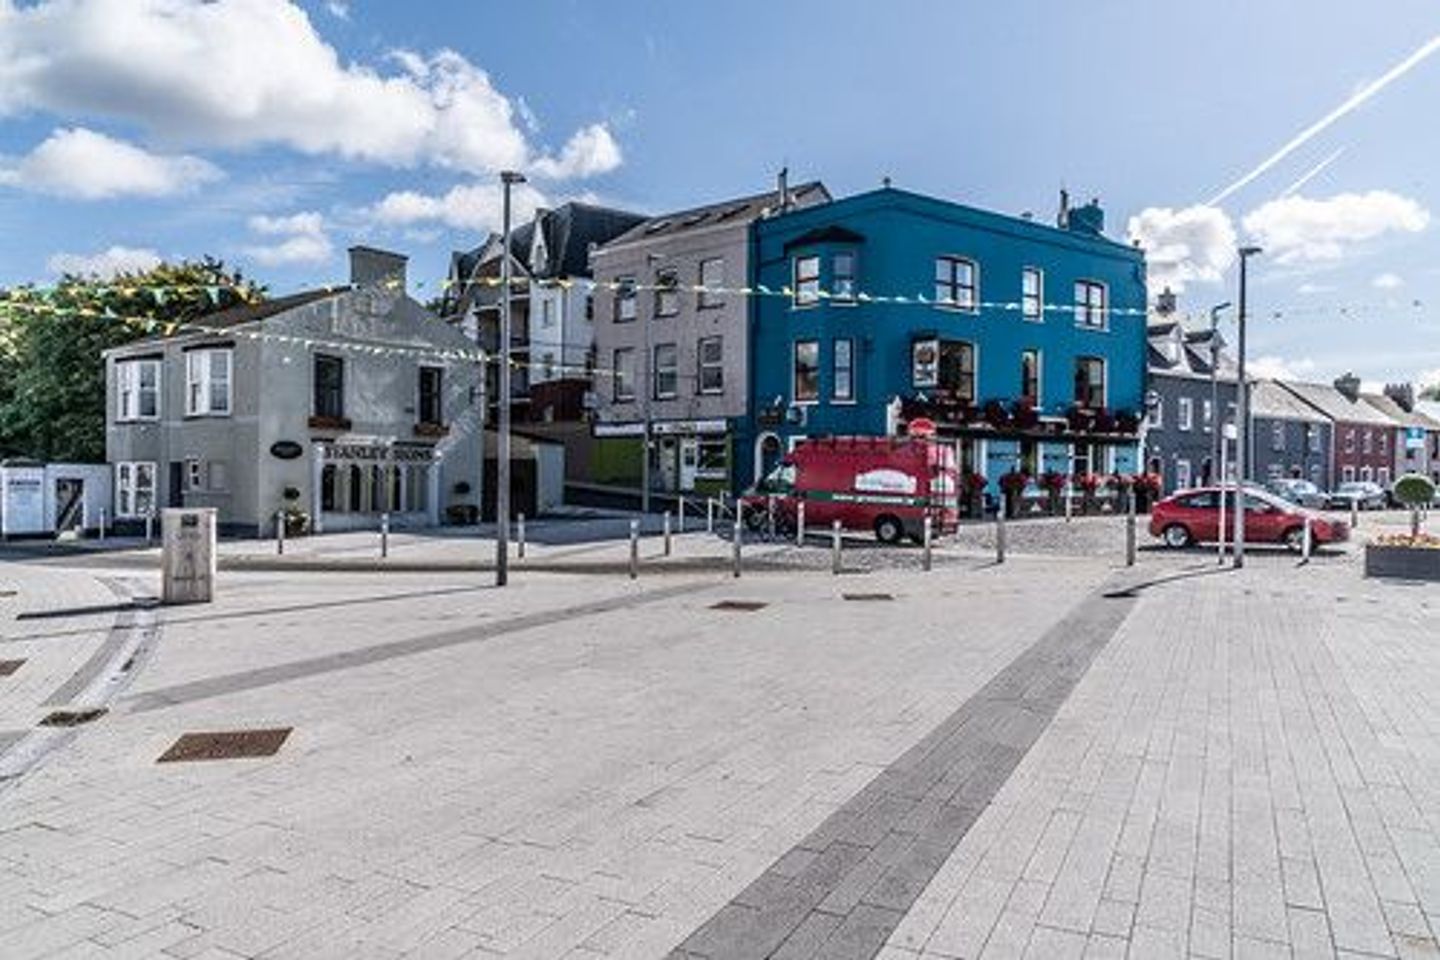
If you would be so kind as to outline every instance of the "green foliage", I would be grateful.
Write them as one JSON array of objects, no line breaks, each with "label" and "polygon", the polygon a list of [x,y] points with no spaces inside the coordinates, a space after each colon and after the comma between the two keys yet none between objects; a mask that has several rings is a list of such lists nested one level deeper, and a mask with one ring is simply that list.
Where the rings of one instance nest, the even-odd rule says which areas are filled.
[{"label": "green foliage", "polygon": [[1440,383],[1436,383],[1423,388],[1417,397],[1422,400],[1440,401]]},{"label": "green foliage", "polygon": [[1426,506],[1432,502],[1436,493],[1436,487],[1433,481],[1421,474],[1406,474],[1397,480],[1393,488],[1393,494],[1396,500],[1407,507],[1415,507]]},{"label": "green foliage", "polygon": [[160,265],[150,270],[103,280],[93,277],[65,276],[53,290],[14,289],[0,292],[0,457],[23,456],[45,461],[100,462],[105,458],[105,378],[102,351],[152,335],[145,321],[152,320],[160,324],[193,322],[210,313],[264,296],[263,289],[244,279],[238,271],[228,272],[222,262],[208,257],[200,261]]}]

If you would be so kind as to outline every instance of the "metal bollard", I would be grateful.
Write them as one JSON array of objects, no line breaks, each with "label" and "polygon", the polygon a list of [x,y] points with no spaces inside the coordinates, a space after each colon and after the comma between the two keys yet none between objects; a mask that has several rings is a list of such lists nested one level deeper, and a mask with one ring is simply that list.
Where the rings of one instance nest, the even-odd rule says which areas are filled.
[{"label": "metal bollard", "polygon": [[1302,563],[1308,563],[1310,559],[1313,548],[1313,536],[1312,519],[1307,515],[1304,520],[1302,539]]},{"label": "metal bollard", "polygon": [[923,538],[922,542],[923,552],[923,569],[927,572],[931,571],[932,567],[932,518],[927,514],[923,520]]},{"label": "metal bollard", "polygon": [[732,541],[732,548],[733,578],[740,578],[741,574],[743,526],[737,507],[736,518],[734,522]]},{"label": "metal bollard", "polygon": [[767,497],[766,533],[767,539],[773,540],[775,535],[775,506],[773,494]]},{"label": "metal bollard", "polygon": [[677,533],[682,534],[685,532],[686,499],[683,495],[678,498],[677,525]]},{"label": "metal bollard", "polygon": [[276,516],[276,543],[277,555],[283,555],[285,551],[285,532],[284,511],[277,511]]},{"label": "metal bollard", "polygon": [[99,516],[98,539],[103,542],[106,538],[107,520],[107,513],[106,509],[102,507],[99,511]]},{"label": "metal bollard", "polygon": [[839,575],[842,571],[842,530],[841,521],[835,520],[832,524],[832,574]]},{"label": "metal bollard", "polygon": [[145,514],[145,540],[148,547],[153,540],[153,533],[154,513],[152,509]]},{"label": "metal bollard", "polygon": [[1127,495],[1126,538],[1126,567],[1134,566],[1136,562],[1137,539],[1136,520],[1136,505],[1133,490]]},{"label": "metal bollard", "polygon": [[663,552],[664,556],[670,556],[672,551],[671,514],[668,510],[663,513]]},{"label": "metal bollard", "polygon": [[630,550],[629,559],[629,578],[633,580],[638,578],[639,558],[639,520],[633,519],[630,521],[629,540]]},{"label": "metal bollard", "polygon": [[1350,522],[1352,530],[1357,529],[1359,521],[1358,498],[1352,498],[1351,503],[1351,517]]},{"label": "metal bollard", "polygon": [[802,500],[797,503],[796,546],[803,546],[805,541],[806,511],[806,503]]},{"label": "metal bollard", "polygon": [[1073,490],[1067,482],[1064,500],[1065,519],[1066,523],[1072,522],[1073,508]]},{"label": "metal bollard", "polygon": [[706,532],[710,534],[714,534],[714,514],[715,502],[714,498],[707,497],[706,502]]},{"label": "metal bollard", "polygon": [[383,512],[381,516],[380,527],[380,555],[382,559],[388,557],[388,546],[390,526],[390,516],[388,512]]},{"label": "metal bollard", "polygon": [[526,552],[526,538],[525,515],[522,511],[517,514],[517,551],[518,559],[524,559]]},{"label": "metal bollard", "polygon": [[1001,564],[1005,563],[1006,545],[1006,527],[1005,506],[1003,501],[997,511],[996,520],[996,563]]}]

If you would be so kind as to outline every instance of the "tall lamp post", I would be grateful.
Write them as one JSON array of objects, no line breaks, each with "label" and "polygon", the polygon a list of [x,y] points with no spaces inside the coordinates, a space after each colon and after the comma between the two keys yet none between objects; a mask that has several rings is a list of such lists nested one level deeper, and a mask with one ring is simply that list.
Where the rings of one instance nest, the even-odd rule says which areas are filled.
[{"label": "tall lamp post", "polygon": [[496,521],[497,525],[495,583],[498,588],[508,583],[508,546],[509,542],[511,467],[511,369],[512,343],[511,290],[511,190],[514,185],[527,182],[520,172],[502,171],[501,178],[503,189],[503,237],[501,267],[502,305],[500,321],[499,417],[497,443]]},{"label": "tall lamp post", "polygon": [[[1211,463],[1211,471],[1220,470],[1220,453],[1224,442],[1220,425],[1224,422],[1219,403],[1218,378],[1218,366],[1220,350],[1217,331],[1219,314],[1232,305],[1227,301],[1210,308],[1210,354],[1211,376],[1211,415],[1209,427],[1213,436]],[[1211,476],[1208,481],[1214,483],[1215,477]],[[1223,486],[1223,474],[1219,480]]]},{"label": "tall lamp post", "polygon": [[1238,322],[1237,389],[1236,497],[1234,507],[1233,567],[1237,569],[1244,567],[1245,526],[1244,487],[1249,467],[1248,447],[1250,442],[1249,399],[1245,369],[1246,347],[1247,291],[1247,267],[1249,258],[1262,252],[1259,246],[1245,246],[1238,249],[1240,262]]},{"label": "tall lamp post", "polygon": [[[641,516],[649,515],[651,500],[652,414],[652,399],[655,389],[653,364],[654,360],[651,327],[652,317],[646,317],[641,320],[643,324],[644,373],[642,414],[643,418],[641,479]],[[653,278],[655,268],[663,259],[662,255],[652,252],[645,257]],[[658,278],[654,278],[658,292]],[[636,314],[640,313],[637,305]]]}]

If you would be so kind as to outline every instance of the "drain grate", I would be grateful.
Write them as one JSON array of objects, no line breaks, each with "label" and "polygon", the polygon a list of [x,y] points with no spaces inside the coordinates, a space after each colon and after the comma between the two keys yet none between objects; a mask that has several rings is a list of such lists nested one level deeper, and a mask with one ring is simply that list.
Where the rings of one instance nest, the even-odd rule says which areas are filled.
[{"label": "drain grate", "polygon": [[18,669],[27,661],[24,659],[14,659],[10,660],[0,660],[0,677],[10,676],[18,671]]},{"label": "drain grate", "polygon": [[891,601],[895,599],[892,593],[846,593],[841,595],[845,601],[869,602],[872,601]]},{"label": "drain grate", "polygon": [[753,612],[764,608],[769,605],[765,602],[736,600],[723,600],[711,605],[710,609],[714,610],[738,612]]},{"label": "drain grate", "polygon": [[274,755],[285,741],[294,728],[278,728],[238,731],[188,733],[181,736],[156,762],[173,762],[264,757]]},{"label": "drain grate", "polygon": [[39,725],[50,727],[73,727],[89,723],[103,716],[108,712],[105,707],[74,710],[61,710],[52,712],[39,721]]}]

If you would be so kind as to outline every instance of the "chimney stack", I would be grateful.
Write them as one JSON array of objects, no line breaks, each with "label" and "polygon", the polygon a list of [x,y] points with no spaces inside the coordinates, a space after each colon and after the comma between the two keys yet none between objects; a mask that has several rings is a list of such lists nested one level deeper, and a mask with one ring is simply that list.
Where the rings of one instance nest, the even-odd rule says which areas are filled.
[{"label": "chimney stack", "polygon": [[1409,383],[1397,383],[1393,384],[1386,384],[1383,393],[1408,413],[1413,412],[1416,398],[1413,385]]},{"label": "chimney stack", "polygon": [[365,246],[353,246],[348,249],[350,261],[350,283],[355,286],[382,285],[401,293],[407,290],[406,275],[408,256]]},{"label": "chimney stack", "polygon": [[779,202],[778,209],[781,214],[788,212],[791,205],[791,199],[788,187],[788,167],[782,167],[777,176],[777,191],[779,198]]},{"label": "chimney stack", "polygon": [[1334,387],[1351,402],[1358,401],[1361,386],[1359,378],[1352,373],[1348,373],[1333,381]]}]

